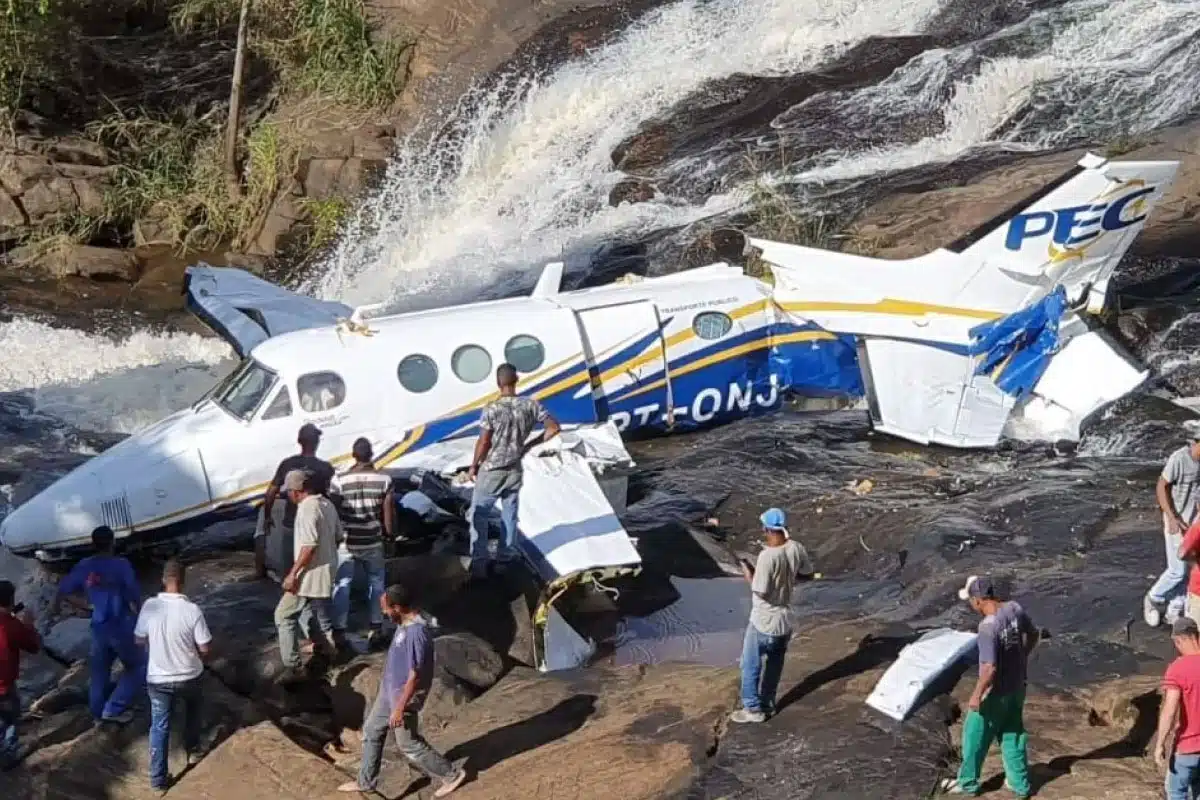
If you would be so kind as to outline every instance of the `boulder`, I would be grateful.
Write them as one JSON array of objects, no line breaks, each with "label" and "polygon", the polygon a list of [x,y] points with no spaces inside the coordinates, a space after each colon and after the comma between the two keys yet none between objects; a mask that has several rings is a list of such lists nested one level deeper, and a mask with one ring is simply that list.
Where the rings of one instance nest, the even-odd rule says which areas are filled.
[{"label": "boulder", "polygon": [[295,197],[285,194],[278,196],[265,216],[253,243],[248,250],[249,255],[270,257],[275,255],[280,248],[287,233],[304,218],[303,212],[298,208]]},{"label": "boulder", "polygon": [[12,198],[7,192],[0,190],[0,239],[16,238],[21,234],[20,229],[27,225],[29,220],[19,203]]},{"label": "boulder", "polygon": [[302,182],[305,196],[316,199],[339,198],[348,199],[359,195],[375,177],[386,169],[386,159],[366,159],[358,157],[348,158],[312,158],[301,165]]},{"label": "boulder", "polygon": [[[4,796],[65,800],[100,797],[124,800],[148,800],[157,796],[149,787],[148,711],[144,706],[137,710],[138,717],[126,727],[92,726],[89,714],[84,707],[73,708],[37,724],[32,731],[40,745],[21,766],[5,775]],[[233,694],[209,674],[202,678],[201,755],[211,752],[217,745],[240,728],[258,723],[262,717],[248,701]],[[173,736],[170,757],[171,774],[177,776],[184,771],[186,763],[180,736]],[[242,779],[251,780],[250,776],[232,772],[224,775],[225,794]],[[231,774],[239,775],[239,781],[229,781]],[[10,782],[14,793],[8,794]]]},{"label": "boulder", "polygon": [[[1022,159],[1017,162],[985,172],[966,183],[924,192],[890,195],[866,208],[848,230],[848,237],[856,249],[881,258],[902,259],[924,254],[944,245],[1003,212],[1072,167],[1086,151],[1103,152],[1104,147],[1093,147]],[[1152,211],[1133,247],[1137,252],[1165,255],[1193,256],[1200,213],[1200,148],[1200,123],[1155,132],[1143,146],[1116,158],[1123,161],[1178,160],[1182,163],[1172,188]]]},{"label": "boulder", "polygon": [[451,675],[479,692],[486,691],[499,681],[505,671],[504,661],[492,646],[480,637],[467,632],[453,632],[437,636],[434,643],[437,663]]},{"label": "boulder", "polygon": [[81,617],[68,617],[53,625],[44,639],[44,647],[57,658],[69,662],[83,660],[88,657],[91,638],[89,618]]},{"label": "boulder", "polygon": [[645,202],[654,199],[656,192],[655,187],[648,182],[635,179],[628,179],[620,182],[610,191],[608,202],[610,206],[616,207],[626,202],[631,204]]},{"label": "boulder", "polygon": [[130,251],[83,245],[70,244],[55,247],[42,254],[35,262],[52,277],[61,278],[76,276],[105,281],[135,282],[140,274],[140,268],[137,260]]},{"label": "boulder", "polygon": [[270,722],[262,722],[237,732],[183,777],[169,794],[175,800],[314,800],[337,797],[337,787],[348,778],[322,759],[305,751],[286,737],[280,729]]},{"label": "boulder", "polygon": [[[445,732],[429,731],[428,739],[453,761],[464,759],[474,778],[455,794],[469,800],[513,800],[538,797],[568,798],[617,797],[629,800],[675,796],[687,788],[716,742],[716,735],[735,695],[736,670],[676,664],[621,668],[601,667],[564,674],[543,675],[519,666],[477,700],[466,706]],[[382,772],[380,790],[385,797],[395,798],[407,793],[415,776],[405,765],[391,761]]]},{"label": "boulder", "polygon": [[50,219],[68,215],[79,210],[79,199],[70,180],[66,178],[56,176],[47,180],[38,181],[22,194],[20,200],[25,212],[32,223],[46,222]]},{"label": "boulder", "polygon": [[[359,657],[336,672],[331,679],[331,698],[333,710],[334,726],[339,730],[361,731],[364,717],[377,697],[382,677],[386,653],[374,653]],[[462,707],[476,697],[477,692],[459,680],[438,662],[435,667],[433,683],[421,714],[422,724],[426,730],[440,730],[456,716]],[[345,743],[348,739],[343,735],[342,739]]]}]

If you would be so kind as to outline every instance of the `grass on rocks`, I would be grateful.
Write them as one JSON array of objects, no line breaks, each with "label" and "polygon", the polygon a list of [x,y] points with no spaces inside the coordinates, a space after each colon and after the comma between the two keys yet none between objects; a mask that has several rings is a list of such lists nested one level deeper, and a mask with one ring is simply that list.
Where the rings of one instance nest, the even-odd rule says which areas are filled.
[{"label": "grass on rocks", "polygon": [[[180,0],[152,3],[141,0],[19,0],[0,16],[0,118],[40,102],[39,86],[70,84],[64,77],[79,66],[62,44],[82,32],[81,8],[107,1],[110,6],[155,7],[162,23],[152,40],[164,55],[185,48],[211,53],[177,78],[207,85],[211,99],[179,108],[155,106],[155,97],[136,97],[124,102],[108,102],[82,128],[85,136],[110,148],[117,166],[104,196],[103,213],[65,218],[36,232],[36,239],[87,241],[100,239],[133,244],[135,224],[184,252],[227,243],[237,251],[250,245],[276,195],[290,189],[305,135],[296,108],[352,118],[387,108],[404,88],[413,40],[384,38],[369,19],[363,0],[254,0],[248,26],[247,81],[267,79],[270,89],[244,101],[239,147],[241,198],[230,195],[223,170],[223,144],[229,83],[240,5],[239,0]],[[344,197],[304,201],[301,209],[309,215],[309,250],[331,242],[347,208]]]}]

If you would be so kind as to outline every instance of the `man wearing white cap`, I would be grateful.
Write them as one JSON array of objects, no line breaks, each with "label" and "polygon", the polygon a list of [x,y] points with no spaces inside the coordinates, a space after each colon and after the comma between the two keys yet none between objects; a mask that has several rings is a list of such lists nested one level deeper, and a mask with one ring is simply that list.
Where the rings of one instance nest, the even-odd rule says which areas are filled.
[{"label": "man wearing white cap", "polygon": [[1186,530],[1200,517],[1200,440],[1193,438],[1189,443],[1173,452],[1167,461],[1156,485],[1156,498],[1163,517],[1165,552],[1167,566],[1144,598],[1143,609],[1145,622],[1152,627],[1160,625],[1171,601],[1180,596],[1187,580],[1187,565],[1179,553]]},{"label": "man wearing white cap", "polygon": [[980,772],[992,741],[999,739],[1007,788],[1019,798],[1028,798],[1033,793],[1029,780],[1026,748],[1027,736],[1023,722],[1027,660],[1040,637],[1030,618],[1017,602],[999,600],[993,581],[987,576],[971,576],[957,595],[985,618],[978,625],[979,677],[968,704],[969,709],[963,721],[962,762],[957,778],[944,780],[942,790],[949,794],[978,795],[980,791]]},{"label": "man wearing white cap", "polygon": [[744,576],[752,589],[752,606],[741,658],[741,699],[743,707],[732,714],[730,720],[741,723],[756,723],[764,721],[775,712],[775,698],[792,629],[790,602],[794,584],[803,576],[812,576],[813,570],[808,554],[800,544],[790,539],[786,526],[786,515],[781,509],[772,508],[762,514],[760,520],[763,526],[764,546],[753,569],[745,560],[741,562]]}]

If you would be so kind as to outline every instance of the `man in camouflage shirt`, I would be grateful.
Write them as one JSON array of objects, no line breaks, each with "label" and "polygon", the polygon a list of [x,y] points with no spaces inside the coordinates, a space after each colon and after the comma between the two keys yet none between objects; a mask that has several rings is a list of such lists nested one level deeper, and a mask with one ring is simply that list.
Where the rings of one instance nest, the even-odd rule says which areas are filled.
[{"label": "man in camouflage shirt", "polygon": [[[518,496],[523,477],[521,459],[530,447],[559,433],[560,426],[535,398],[517,396],[518,371],[506,362],[498,367],[496,377],[500,397],[484,408],[480,424],[481,431],[468,475],[475,483],[470,513],[471,577],[484,577],[488,564],[488,518],[497,501],[501,502],[504,537],[497,551],[498,561],[507,561],[517,557],[516,542]],[[543,435],[532,442],[526,442],[533,430],[540,422],[544,427]]]}]

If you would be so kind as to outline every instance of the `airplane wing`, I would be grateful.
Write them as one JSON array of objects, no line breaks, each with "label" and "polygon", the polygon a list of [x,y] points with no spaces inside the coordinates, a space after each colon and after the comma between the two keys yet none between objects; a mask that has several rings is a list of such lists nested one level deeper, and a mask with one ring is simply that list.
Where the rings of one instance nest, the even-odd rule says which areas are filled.
[{"label": "airplane wing", "polygon": [[188,309],[230,344],[243,358],[258,344],[273,336],[292,331],[335,324],[338,319],[349,318],[354,310],[344,304],[319,300],[291,292],[240,269],[213,267],[203,263],[186,269],[184,285]]},{"label": "airplane wing", "polygon": [[774,301],[783,322],[818,327],[835,334],[855,336],[869,413],[877,429],[906,439],[962,447],[993,447],[1009,424],[1027,421],[1039,438],[1077,438],[1083,418],[1136,388],[1148,375],[1086,316],[1106,309],[1109,280],[1153,207],[1171,187],[1179,162],[1111,162],[1088,154],[1069,172],[952,244],[915,259],[888,261],[756,239],[747,241],[770,266],[775,280]]}]

